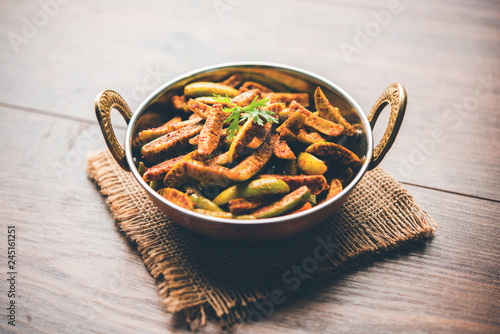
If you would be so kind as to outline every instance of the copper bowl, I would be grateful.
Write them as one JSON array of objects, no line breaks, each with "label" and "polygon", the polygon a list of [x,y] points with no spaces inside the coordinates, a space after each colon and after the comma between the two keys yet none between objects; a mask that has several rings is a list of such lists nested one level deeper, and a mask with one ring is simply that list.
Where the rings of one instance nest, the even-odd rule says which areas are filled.
[{"label": "copper bowl", "polygon": [[[344,90],[330,81],[318,75],[301,69],[279,64],[255,62],[229,63],[212,66],[196,70],[176,78],[164,84],[147,97],[133,114],[120,95],[110,90],[104,91],[97,96],[95,104],[96,115],[108,147],[116,160],[124,170],[130,171],[160,210],[177,223],[195,232],[218,239],[254,241],[270,240],[288,237],[310,228],[324,221],[345,203],[351,193],[366,172],[379,164],[391,146],[401,125],[406,107],[407,95],[404,87],[396,83],[389,86],[380,96],[367,117],[357,102]],[[204,215],[185,209],[168,201],[155,192],[141,177],[136,167],[140,157],[140,147],[136,146],[138,132],[149,127],[158,126],[167,120],[171,97],[177,94],[182,95],[182,90],[185,85],[195,81],[221,81],[235,73],[239,73],[244,79],[260,82],[277,91],[292,92],[312,92],[319,85],[334,106],[338,107],[345,118],[358,129],[354,136],[343,138],[340,143],[356,153],[362,162],[354,172],[353,180],[335,197],[306,211],[293,214],[264,219],[250,220],[222,219]],[[119,111],[128,124],[124,148],[119,143],[112,128],[110,114],[113,107]],[[372,130],[379,115],[386,105],[390,105],[390,119],[383,137],[374,149]]]}]

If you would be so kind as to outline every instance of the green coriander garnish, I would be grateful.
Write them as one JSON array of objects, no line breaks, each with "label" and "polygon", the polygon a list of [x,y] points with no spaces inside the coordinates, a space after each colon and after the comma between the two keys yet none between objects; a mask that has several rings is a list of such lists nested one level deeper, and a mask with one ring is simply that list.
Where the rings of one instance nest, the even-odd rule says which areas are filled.
[{"label": "green coriander garnish", "polygon": [[266,122],[273,123],[278,123],[278,120],[274,117],[275,113],[268,110],[261,110],[260,108],[266,105],[271,100],[267,98],[259,100],[256,96],[248,106],[244,107],[240,107],[231,101],[231,100],[228,96],[224,97],[218,95],[214,95],[213,99],[222,104],[227,104],[234,107],[229,108],[225,107],[223,112],[230,113],[230,117],[226,118],[225,123],[230,123],[228,128],[229,132],[228,137],[230,139],[234,138],[235,134],[239,129],[239,123],[242,121],[246,121],[253,117],[253,121],[259,125],[264,125],[263,118]]}]

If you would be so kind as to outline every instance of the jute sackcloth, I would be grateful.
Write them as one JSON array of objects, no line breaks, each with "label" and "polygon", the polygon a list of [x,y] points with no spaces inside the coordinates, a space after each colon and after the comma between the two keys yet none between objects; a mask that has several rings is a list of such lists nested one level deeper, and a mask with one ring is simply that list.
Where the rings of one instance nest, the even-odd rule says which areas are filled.
[{"label": "jute sackcloth", "polygon": [[333,214],[330,220],[296,236],[282,240],[262,243],[239,243],[219,241],[199,235],[180,226],[163,214],[149,199],[146,193],[130,173],[124,172],[114,160],[106,149],[88,157],[88,174],[97,184],[119,227],[129,239],[135,243],[147,267],[156,281],[160,295],[168,312],[185,312],[188,321],[204,324],[207,317],[216,317],[224,327],[247,318],[258,318],[259,305],[299,286],[301,278],[291,272],[292,266],[300,266],[310,279],[326,272],[331,272],[361,255],[378,252],[396,247],[407,241],[430,236],[435,231],[436,225],[426,212],[418,206],[411,195],[395,180],[378,167],[365,175],[342,208]]}]

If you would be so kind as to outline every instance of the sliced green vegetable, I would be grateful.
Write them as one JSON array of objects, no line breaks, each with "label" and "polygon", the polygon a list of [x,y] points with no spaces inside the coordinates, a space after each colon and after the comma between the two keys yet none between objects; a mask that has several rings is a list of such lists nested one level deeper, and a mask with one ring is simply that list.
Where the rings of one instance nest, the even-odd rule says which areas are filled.
[{"label": "sliced green vegetable", "polygon": [[277,201],[268,206],[258,209],[249,213],[253,216],[257,218],[267,218],[277,216],[285,213],[306,202],[310,195],[310,193],[307,186],[302,186],[296,190]]},{"label": "sliced green vegetable", "polygon": [[147,170],[147,168],[146,168],[144,163],[141,161],[140,161],[138,166],[137,168],[138,172],[141,176],[142,177]]},{"label": "sliced green vegetable", "polygon": [[233,97],[239,94],[238,90],[230,86],[225,85],[220,83],[206,82],[196,82],[185,86],[184,91],[184,95],[188,97],[193,97],[208,96],[217,95]]},{"label": "sliced green vegetable", "polygon": [[328,168],[324,162],[311,154],[305,152],[301,152],[297,160],[298,167],[304,174],[311,175],[321,175],[326,172]]},{"label": "sliced green vegetable", "polygon": [[186,184],[185,183],[184,188],[186,191],[186,193],[191,200],[195,208],[207,210],[212,211],[223,211],[221,208],[211,201],[202,195],[200,191],[197,188],[197,187],[192,184]]},{"label": "sliced green vegetable", "polygon": [[259,179],[249,182],[243,183],[236,185],[230,187],[220,193],[213,201],[216,205],[222,205],[228,203],[230,200],[238,198],[245,198],[268,194],[285,193],[289,192],[289,186],[283,181],[273,178],[267,178],[263,179]]}]

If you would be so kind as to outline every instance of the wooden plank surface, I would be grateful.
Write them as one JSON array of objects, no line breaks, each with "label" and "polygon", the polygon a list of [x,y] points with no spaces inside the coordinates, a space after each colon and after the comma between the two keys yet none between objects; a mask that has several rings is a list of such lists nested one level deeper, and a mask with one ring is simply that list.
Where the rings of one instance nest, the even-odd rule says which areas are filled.
[{"label": "wooden plank surface", "polygon": [[[499,332],[500,304],[499,233],[500,209],[500,123],[499,106],[500,2],[494,0],[424,1],[400,1],[400,7],[384,19],[390,2],[383,0],[335,1],[232,1],[225,12],[218,11],[216,5],[227,0],[201,1],[81,1],[55,5],[55,0],[0,2],[0,138],[2,145],[0,186],[0,249],[6,249],[5,229],[9,225],[17,225],[20,305],[17,333],[185,332],[182,319],[165,312],[153,282],[136,251],[118,231],[99,194],[85,174],[85,154],[105,147],[94,117],[93,100],[99,91],[110,88],[122,94],[134,110],[145,96],[165,81],[197,68],[222,62],[253,60],[283,63],[315,72],[340,85],[358,101],[366,113],[383,89],[392,82],[402,82],[410,96],[403,127],[381,166],[403,183],[440,225],[433,241],[369,261],[347,274],[329,278],[311,286],[260,322],[241,324],[228,331],[234,333],[371,332]],[[388,115],[382,115],[375,130],[376,139],[381,136]],[[2,275],[0,308],[6,308],[6,281]],[[342,50],[343,43],[357,47],[352,55]],[[220,330],[212,323],[200,332],[213,333]],[[52,3],[49,9],[45,22],[41,3]],[[375,28],[364,42],[359,32]],[[0,333],[14,329],[1,320]],[[123,138],[123,122],[119,121],[117,134]],[[6,263],[6,253],[1,251],[0,262]]]},{"label": "wooden plank surface", "polygon": [[[19,282],[18,289],[20,294],[17,332],[53,332],[57,329],[66,333],[148,332],[159,333],[184,329],[183,322],[164,311],[153,281],[137,253],[118,231],[96,188],[86,177],[84,157],[87,152],[105,147],[99,139],[99,127],[75,121],[0,107],[0,140],[8,144],[0,160],[2,166],[10,166],[0,176],[0,202],[10,204],[0,207],[2,221],[16,226],[18,235]],[[434,239],[423,244],[405,248],[400,252],[365,262],[357,269],[345,275],[330,277],[310,286],[283,307],[274,311],[264,321],[237,325],[231,332],[244,333],[358,332],[368,328],[375,332],[412,330],[454,332],[492,332],[499,327],[500,273],[497,261],[500,248],[497,242],[500,232],[497,224],[500,218],[500,203],[410,186],[408,190],[440,225]],[[34,144],[33,150],[12,161],[17,152],[21,152],[28,141]],[[200,331],[210,333],[218,329],[213,323]],[[0,328],[11,329],[2,321]],[[3,237],[0,246],[6,247]],[[16,137],[24,140],[7,140]],[[5,306],[3,297],[1,307]]]}]

